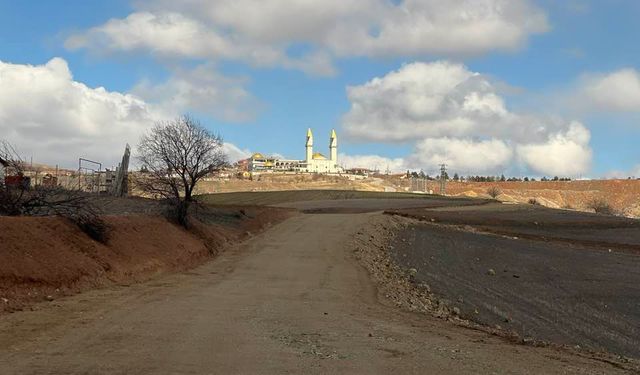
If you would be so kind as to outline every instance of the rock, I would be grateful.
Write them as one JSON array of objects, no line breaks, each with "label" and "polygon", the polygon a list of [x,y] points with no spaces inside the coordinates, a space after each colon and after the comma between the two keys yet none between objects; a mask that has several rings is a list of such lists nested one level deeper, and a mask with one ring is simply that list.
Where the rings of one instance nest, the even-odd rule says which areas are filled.
[{"label": "rock", "polygon": [[517,274],[513,274],[513,277],[515,278],[519,278],[521,277]]},{"label": "rock", "polygon": [[54,297],[50,295],[48,295],[45,297],[47,301],[53,301],[54,299]]},{"label": "rock", "polygon": [[490,268],[490,269],[487,270],[487,275],[493,276],[497,275],[496,274],[495,270]]},{"label": "rock", "polygon": [[6,304],[10,301],[6,298],[1,298],[2,302],[4,302]]},{"label": "rock", "polygon": [[417,273],[418,272],[416,268],[410,268],[408,271],[408,272],[411,277],[415,277],[415,276]]},{"label": "rock", "polygon": [[453,307],[453,309],[452,310],[455,315],[459,316],[461,314],[461,310],[457,307]]}]

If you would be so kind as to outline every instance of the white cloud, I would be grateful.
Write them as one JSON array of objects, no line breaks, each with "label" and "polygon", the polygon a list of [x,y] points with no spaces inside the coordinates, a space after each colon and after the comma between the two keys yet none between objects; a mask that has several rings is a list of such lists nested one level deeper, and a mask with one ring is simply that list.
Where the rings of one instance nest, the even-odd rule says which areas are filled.
[{"label": "white cloud", "polygon": [[605,74],[589,74],[582,77],[575,92],[571,93],[572,101],[573,106],[585,111],[637,112],[640,112],[640,72],[634,69],[623,69]]},{"label": "white cloud", "polygon": [[340,164],[347,169],[354,168],[367,168],[367,169],[384,171],[388,169],[394,172],[404,171],[408,168],[403,158],[389,158],[376,155],[354,155],[340,154],[338,158]]},{"label": "white cloud", "polygon": [[147,12],[136,12],[123,19],[112,19],[103,25],[92,28],[82,34],[73,35],[66,40],[65,46],[72,50],[86,48],[98,54],[125,52],[147,51],[153,55],[164,58],[173,57],[189,59],[196,58],[210,61],[227,60],[240,60],[259,67],[270,67],[281,66],[319,75],[334,75],[334,69],[330,60],[326,55],[320,52],[309,53],[299,58],[289,58],[284,47],[270,45],[227,34],[217,29],[208,27],[197,19],[187,17],[180,13],[166,12],[151,13]]},{"label": "white cloud", "polygon": [[[60,58],[55,58],[42,65],[25,65],[0,62],[0,137],[13,143],[25,158],[32,156],[36,162],[55,164],[72,168],[80,157],[103,162],[104,166],[109,167],[119,162],[126,143],[136,146],[140,136],[156,121],[174,117],[180,112],[167,111],[134,95],[106,90],[102,87],[91,88],[80,82],[74,80],[66,61]],[[235,146],[227,144],[226,149],[236,152]]]},{"label": "white cloud", "polygon": [[345,128],[349,136],[375,141],[407,141],[414,140],[418,137],[455,137],[467,134],[494,120],[501,120],[507,113],[502,99],[494,93],[491,83],[479,74],[470,72],[465,66],[444,61],[431,63],[415,63],[404,65],[401,69],[389,73],[381,78],[375,78],[361,86],[351,86],[347,88],[347,95],[352,107],[344,119]]},{"label": "white cloud", "polygon": [[611,170],[604,174],[603,178],[616,179],[627,179],[628,177],[635,178],[640,178],[640,163],[628,170]]},{"label": "white cloud", "polygon": [[79,156],[112,164],[117,161],[124,149],[125,143],[135,143],[142,132],[155,120],[160,118],[161,114],[142,100],[132,95],[106,91],[103,87],[91,88],[74,80],[65,59],[55,58],[43,65],[23,65],[0,62],[0,133],[2,137],[14,143],[22,152],[33,156],[35,160],[54,162],[72,166]]},{"label": "white cloud", "polygon": [[589,170],[591,161],[592,153],[588,146],[590,137],[588,130],[581,123],[573,123],[568,131],[562,134],[560,133],[552,135],[549,140],[543,143],[523,144],[517,146],[517,153],[521,160],[534,172],[556,176],[569,176],[579,174]]},{"label": "white cloud", "polygon": [[[327,0],[323,1],[291,0],[284,3],[280,0],[228,0],[216,1],[194,0],[183,2],[160,0],[138,1],[138,11],[123,19],[113,19],[102,25],[72,36],[66,42],[68,49],[87,48],[101,53],[144,50],[158,55],[187,58],[225,59],[243,61],[255,66],[279,66],[321,75],[329,75],[335,72],[332,61],[336,57],[368,56],[372,57],[440,55],[474,55],[496,50],[512,50],[523,46],[530,35],[545,32],[548,28],[546,14],[528,0],[482,0],[471,2],[463,0],[405,0],[398,3],[385,0]],[[298,56],[290,50],[303,45],[306,53]]]},{"label": "white cloud", "polygon": [[246,159],[253,154],[247,149],[242,149],[235,145],[227,142],[223,143],[223,149],[227,156],[230,163],[236,162],[240,160]]},{"label": "white cloud", "polygon": [[521,162],[530,170],[535,172],[573,176],[586,172],[590,165],[589,131],[581,124],[541,115],[516,113],[509,110],[493,82],[487,76],[468,70],[464,65],[441,61],[430,63],[414,63],[405,65],[398,70],[373,79],[361,85],[348,87],[346,91],[352,106],[343,119],[343,126],[348,136],[354,140],[363,141],[411,143],[415,146],[414,153],[406,158],[407,164],[414,168],[432,168],[439,163],[446,163],[464,173],[489,173],[502,171]]},{"label": "white cloud", "polygon": [[245,79],[230,78],[218,74],[211,65],[201,65],[192,70],[176,70],[172,76],[165,82],[160,84],[153,84],[147,81],[141,82],[133,88],[132,93],[171,112],[179,113],[187,109],[209,114],[216,118],[234,122],[243,122],[253,119],[262,105],[243,87]]},{"label": "white cloud", "polygon": [[513,150],[508,144],[501,140],[495,139],[480,141],[475,141],[467,139],[443,138],[433,139],[429,138],[421,141],[416,145],[416,149],[412,156],[410,156],[408,164],[414,168],[418,168],[422,166],[436,166],[445,162],[450,170],[465,174],[474,173],[491,173],[503,170],[511,163],[513,155]]}]

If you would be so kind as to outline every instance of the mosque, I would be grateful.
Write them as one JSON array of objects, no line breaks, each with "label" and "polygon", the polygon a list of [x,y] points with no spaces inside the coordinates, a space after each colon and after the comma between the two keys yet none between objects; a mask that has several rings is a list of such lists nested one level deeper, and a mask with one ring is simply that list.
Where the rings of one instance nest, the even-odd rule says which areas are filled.
[{"label": "mosque", "polygon": [[338,165],[337,140],[337,136],[335,130],[331,131],[329,146],[329,158],[319,152],[313,153],[313,137],[312,130],[308,128],[306,139],[306,156],[304,160],[290,160],[267,157],[259,153],[254,154],[249,158],[247,167],[249,172],[293,172],[329,174],[342,173],[343,169]]}]

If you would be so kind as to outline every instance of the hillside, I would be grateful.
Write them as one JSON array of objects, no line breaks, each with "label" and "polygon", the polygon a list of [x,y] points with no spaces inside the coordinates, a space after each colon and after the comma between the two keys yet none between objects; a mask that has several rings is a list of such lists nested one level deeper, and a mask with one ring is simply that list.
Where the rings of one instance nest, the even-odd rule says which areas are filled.
[{"label": "hillside", "polygon": [[[629,217],[640,217],[640,180],[578,180],[572,181],[496,182],[462,182],[448,181],[446,192],[450,196],[488,197],[487,190],[495,186],[502,192],[496,199],[506,202],[528,203],[530,199],[535,199],[538,203],[547,207],[591,211],[589,204],[595,200],[601,200],[607,203],[621,215]],[[409,180],[397,175],[393,176],[379,175],[372,177],[358,177],[311,175],[296,175],[267,174],[251,179],[212,180],[204,182],[198,192],[202,194],[228,192],[311,190],[347,190],[389,192],[410,192],[416,189]],[[424,192],[439,193],[439,181],[426,181]]]}]

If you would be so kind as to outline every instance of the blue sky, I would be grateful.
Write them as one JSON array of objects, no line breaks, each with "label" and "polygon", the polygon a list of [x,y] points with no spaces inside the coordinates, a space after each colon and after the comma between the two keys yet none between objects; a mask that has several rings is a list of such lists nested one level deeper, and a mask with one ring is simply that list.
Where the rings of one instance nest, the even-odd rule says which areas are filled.
[{"label": "blue sky", "polygon": [[[441,160],[462,173],[559,174],[574,176],[640,175],[640,152],[636,146],[640,133],[640,87],[636,87],[640,65],[640,45],[635,39],[640,33],[640,3],[632,0],[596,1],[513,1],[498,17],[503,19],[497,34],[481,22],[470,26],[447,17],[473,11],[453,2],[427,0],[419,7],[411,1],[391,3],[367,0],[381,11],[367,15],[327,2],[327,12],[370,28],[384,37],[386,25],[394,23],[393,11],[402,6],[418,18],[426,11],[446,35],[460,32],[462,37],[442,40],[444,48],[426,32],[409,47],[401,35],[385,41],[368,36],[357,44],[348,42],[358,30],[345,26],[348,32],[335,37],[338,23],[316,21],[315,10],[291,5],[292,11],[257,10],[257,22],[227,11],[224,2],[193,1],[194,7],[176,5],[166,1],[58,1],[0,1],[0,59],[13,74],[10,82],[0,73],[0,100],[3,91],[35,96],[34,103],[46,103],[19,111],[14,108],[29,101],[12,103],[4,115],[0,101],[0,120],[12,128],[0,130],[26,152],[50,164],[72,165],[80,153],[111,162],[126,142],[136,144],[136,136],[157,119],[185,112],[195,113],[207,127],[220,133],[241,152],[275,153],[302,159],[306,127],[313,127],[318,147],[322,148],[332,127],[339,131],[341,159],[349,166],[390,164],[393,168],[435,170]],[[128,112],[114,119],[87,113],[97,107],[75,108],[86,103],[75,94],[68,96],[78,102],[63,111],[38,95],[52,96],[46,87],[33,89],[46,78],[34,78],[29,85],[18,74],[30,74],[20,67],[42,67],[55,57],[65,61],[72,82],[86,85],[85,94],[102,86],[108,91],[104,100],[122,104],[115,94],[127,95],[125,110],[134,102],[144,107],[149,115],[141,119]],[[122,22],[135,14],[156,17],[171,15],[172,31],[154,29],[149,40],[135,34],[149,25],[138,19]],[[193,48],[186,48],[184,38],[173,44],[165,41],[193,24],[199,25]],[[430,103],[433,99],[440,103],[455,102],[456,109],[415,110],[406,103]],[[491,114],[467,113],[464,100],[479,94],[484,109],[491,108]],[[22,126],[56,138],[49,146],[31,138]],[[253,57],[257,49],[269,47],[268,53],[282,54],[271,63]],[[319,57],[311,66],[301,57],[310,52],[329,57],[329,63]],[[231,42],[219,48],[207,42],[220,35]],[[505,2],[486,0],[484,5],[501,10]],[[281,27],[287,29],[287,35],[261,36]],[[104,27],[110,19],[120,23],[116,31]],[[429,88],[443,84],[448,92],[431,92]],[[377,77],[382,81],[381,88],[366,84]],[[194,95],[192,85],[211,88]],[[53,94],[74,86],[53,80],[61,85]],[[514,31],[514,38],[499,41],[502,34]],[[301,19],[315,27],[311,30],[295,22]],[[168,22],[159,22],[152,27],[165,27]],[[347,87],[355,88],[356,93],[348,95]],[[253,24],[264,28],[254,33]],[[73,129],[73,142],[66,136]]]}]

